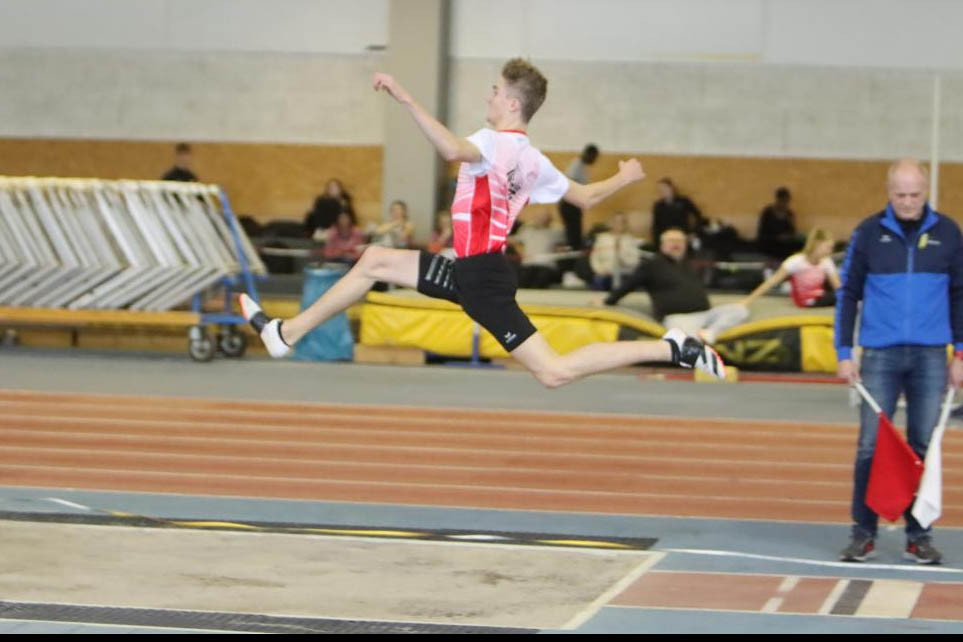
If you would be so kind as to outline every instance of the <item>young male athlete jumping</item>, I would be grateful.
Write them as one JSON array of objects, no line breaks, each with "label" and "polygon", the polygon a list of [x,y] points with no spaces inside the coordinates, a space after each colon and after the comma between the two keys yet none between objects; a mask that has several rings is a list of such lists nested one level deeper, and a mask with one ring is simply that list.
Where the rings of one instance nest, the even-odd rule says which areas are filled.
[{"label": "young male athlete jumping", "polygon": [[546,97],[547,81],[538,69],[518,57],[505,63],[489,97],[486,121],[491,125],[462,140],[425,111],[391,75],[375,73],[373,89],[384,91],[407,109],[418,126],[446,161],[461,161],[454,201],[451,207],[456,260],[421,251],[392,249],[369,246],[352,269],[311,306],[291,319],[269,319],[248,295],[240,295],[243,314],[259,334],[272,357],[283,357],[306,333],[362,298],[377,280],[416,289],[426,295],[459,303],[468,315],[488,331],[545,386],[555,388],[591,374],[640,362],[671,362],[684,367],[695,367],[724,379],[726,366],[713,350],[679,330],[671,330],[659,340],[595,343],[560,356],[530,322],[515,300],[517,285],[513,270],[504,255],[506,239],[520,210],[528,203],[556,203],[562,198],[585,211],[645,175],[637,158],[619,163],[618,173],[605,180],[585,185],[571,181],[529,142],[525,128]]}]

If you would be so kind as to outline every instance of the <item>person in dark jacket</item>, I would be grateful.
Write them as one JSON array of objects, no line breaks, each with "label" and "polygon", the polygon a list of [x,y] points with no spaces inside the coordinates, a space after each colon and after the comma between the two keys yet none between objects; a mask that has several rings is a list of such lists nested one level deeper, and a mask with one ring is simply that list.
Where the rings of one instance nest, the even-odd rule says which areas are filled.
[{"label": "person in dark jacket", "polygon": [[354,221],[356,217],[351,196],[345,189],[341,181],[336,178],[332,178],[327,183],[322,194],[316,198],[312,207],[305,215],[304,219],[305,237],[323,239],[326,231],[336,223],[340,214],[345,211]]},{"label": "person in dark jacket", "polygon": [[784,259],[801,249],[803,244],[797,233],[795,215],[790,206],[791,195],[789,190],[783,186],[775,191],[775,202],[767,206],[760,214],[757,232],[756,242],[761,252],[779,259]]},{"label": "person in dark jacket", "polygon": [[178,143],[175,147],[175,157],[174,166],[161,177],[161,180],[170,181],[195,182],[198,180],[192,169],[193,160],[192,155],[192,149],[190,145],[186,143]]},{"label": "person in dark jacket", "polygon": [[661,197],[653,204],[652,221],[652,242],[660,240],[664,232],[670,229],[680,229],[687,235],[694,235],[700,232],[704,222],[703,214],[690,199],[678,193],[675,185],[670,178],[661,178],[657,184]]},{"label": "person in dark jacket", "polygon": [[604,301],[605,305],[614,305],[629,293],[637,289],[645,289],[652,300],[653,316],[669,329],[678,328],[688,333],[699,336],[707,343],[714,343],[720,333],[746,320],[749,314],[748,310],[744,305],[734,304],[711,307],[702,279],[686,261],[687,247],[687,238],[684,232],[678,229],[669,229],[661,235],[659,253],[649,260],[644,259],[618,289],[612,291]]},{"label": "person in dark jacket", "polygon": [[[835,341],[839,376],[853,383],[860,380],[888,417],[892,417],[901,392],[907,398],[907,442],[923,459],[940,412],[940,404],[948,379],[957,389],[963,382],[963,239],[958,225],[953,220],[932,210],[927,202],[928,175],[918,162],[904,159],[891,166],[888,175],[888,203],[886,209],[861,222],[852,236],[842,271],[842,285],[836,305]],[[850,543],[839,555],[843,561],[864,561],[875,553],[878,517],[864,502],[877,437],[878,417],[865,401],[861,406],[860,429],[855,463],[852,508],[853,527]],[[905,556],[921,564],[939,563],[942,554],[931,543],[930,530],[922,527],[907,509]],[[863,349],[860,369],[854,365],[852,355],[857,305],[862,301],[862,310],[859,340]],[[947,344],[954,344],[955,356],[947,367]]]}]

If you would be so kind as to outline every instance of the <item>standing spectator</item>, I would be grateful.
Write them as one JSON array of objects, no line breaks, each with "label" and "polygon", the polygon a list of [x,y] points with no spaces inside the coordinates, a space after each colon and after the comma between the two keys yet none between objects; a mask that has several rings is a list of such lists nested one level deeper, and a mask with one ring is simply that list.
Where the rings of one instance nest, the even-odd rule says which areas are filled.
[{"label": "standing spectator", "polygon": [[624,279],[636,269],[640,261],[641,253],[639,248],[640,240],[629,233],[626,214],[620,212],[615,214],[611,220],[609,231],[601,232],[595,238],[589,259],[593,274],[592,284],[595,289],[607,290],[619,286]]},{"label": "standing spectator", "polygon": [[561,230],[550,227],[551,211],[544,208],[536,210],[532,222],[524,224],[511,238],[513,244],[521,244],[521,267],[519,273],[519,287],[528,288],[544,289],[559,281],[561,276],[556,258],[554,256],[565,242],[564,234]]},{"label": "standing spectator", "polygon": [[689,198],[680,194],[671,179],[666,177],[659,180],[657,184],[661,197],[653,204],[652,237],[653,241],[661,239],[664,232],[670,229],[682,230],[686,235],[690,237],[699,233],[702,227],[703,217],[701,212]]},{"label": "standing spectator", "polygon": [[[575,251],[583,248],[583,210],[563,200],[559,204],[559,212],[565,227],[565,232],[568,246]],[[566,176],[575,182],[581,184],[589,183],[588,167],[594,164],[599,156],[599,148],[593,144],[588,144],[584,148],[580,156],[573,160],[566,172]]]},{"label": "standing spectator", "polygon": [[790,209],[791,193],[786,187],[779,187],[775,193],[775,202],[767,206],[760,214],[757,232],[757,245],[760,251],[776,258],[782,259],[799,250],[801,245],[797,233],[794,212]]},{"label": "standing spectator", "polygon": [[409,219],[407,204],[402,200],[394,200],[389,207],[389,219],[385,222],[374,227],[372,243],[394,249],[408,249],[413,248],[414,226]]},{"label": "standing spectator", "polygon": [[[787,258],[776,272],[752,292],[742,303],[747,306],[787,278],[790,278],[792,298],[795,304],[800,307],[822,307],[835,305],[836,299],[835,292],[842,286],[834,263],[831,257],[834,245],[834,238],[830,232],[822,228],[815,228],[810,234],[802,251]],[[826,288],[827,281],[832,288]]]},{"label": "standing spectator", "polygon": [[355,220],[355,214],[350,194],[345,190],[340,180],[332,177],[327,183],[322,194],[315,199],[312,209],[306,213],[304,223],[306,236],[310,238],[318,237],[323,238],[323,232],[334,225],[341,211],[345,211]]},{"label": "standing spectator", "polygon": [[747,308],[740,304],[733,304],[711,307],[703,281],[687,262],[687,236],[682,230],[671,229],[664,232],[660,240],[660,251],[654,258],[641,262],[636,270],[623,284],[620,288],[614,289],[604,301],[605,305],[613,305],[634,289],[646,289],[652,300],[653,314],[668,329],[680,328],[688,334],[697,335],[707,343],[714,343],[720,333],[744,321],[749,315]]},{"label": "standing spectator", "polygon": [[[861,380],[886,414],[892,418],[901,392],[907,397],[907,440],[915,452],[923,459],[940,412],[940,403],[948,378],[957,389],[963,381],[963,247],[959,226],[951,219],[932,210],[927,202],[928,173],[916,160],[901,160],[890,167],[887,180],[888,203],[885,209],[861,222],[852,236],[843,268],[843,285],[837,301],[835,336],[839,376],[851,383]],[[862,561],[874,555],[878,516],[864,503],[877,435],[877,417],[865,401],[861,408],[852,502],[853,527],[850,544],[839,555],[843,561]],[[907,543],[904,556],[922,564],[938,564],[942,554],[932,545],[930,530],[922,527],[908,509],[904,515]],[[861,366],[858,370],[851,359],[858,302],[863,301],[859,340],[863,350]],[[956,352],[948,368],[946,346],[953,342]]]},{"label": "standing spectator", "polygon": [[175,147],[174,166],[163,175],[161,180],[170,181],[193,182],[198,181],[197,177],[192,170],[193,159],[191,146],[186,143],[178,143]]},{"label": "standing spectator", "polygon": [[352,264],[359,258],[361,253],[365,248],[364,237],[361,231],[357,226],[353,216],[346,211],[342,211],[338,216],[336,223],[327,230],[324,250],[324,256],[327,261],[348,263]]}]

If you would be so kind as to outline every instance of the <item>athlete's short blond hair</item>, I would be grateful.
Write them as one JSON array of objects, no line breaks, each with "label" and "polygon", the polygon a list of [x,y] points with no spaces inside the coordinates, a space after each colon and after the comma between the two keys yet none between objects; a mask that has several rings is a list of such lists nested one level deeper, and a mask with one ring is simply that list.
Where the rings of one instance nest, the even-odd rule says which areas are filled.
[{"label": "athlete's short blond hair", "polygon": [[547,80],[541,72],[533,65],[527,61],[520,58],[513,58],[505,63],[502,69],[501,74],[509,88],[516,92],[521,104],[522,118],[527,124],[543,103],[547,93]]}]

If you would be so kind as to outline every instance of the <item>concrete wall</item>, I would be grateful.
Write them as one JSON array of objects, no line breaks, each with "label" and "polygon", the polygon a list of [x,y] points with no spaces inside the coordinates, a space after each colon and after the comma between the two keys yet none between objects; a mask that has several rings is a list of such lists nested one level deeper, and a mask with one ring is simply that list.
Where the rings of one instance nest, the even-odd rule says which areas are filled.
[{"label": "concrete wall", "polygon": [[[452,4],[450,123],[465,134],[481,125],[485,97],[502,61],[511,54],[530,55],[550,76],[550,97],[532,127],[536,142],[547,149],[571,150],[593,139],[605,149],[629,153],[759,155],[869,159],[928,154],[933,66],[958,67],[944,70],[943,151],[947,160],[963,160],[963,42],[950,27],[963,22],[963,3],[940,0],[726,0],[603,0],[589,4],[573,0],[459,0]],[[0,136],[376,145],[383,142],[385,99],[369,90],[370,74],[384,64],[384,55],[366,49],[387,41],[388,0],[281,0],[270,3],[251,0],[0,0]]]},{"label": "concrete wall", "polygon": [[[963,21],[963,3],[955,0],[539,0],[452,0],[449,123],[464,135],[483,125],[484,101],[504,59],[514,55],[530,56],[550,77],[549,97],[532,126],[533,141],[548,151],[572,152],[591,139],[606,152],[679,159],[680,167],[698,164],[688,183],[695,192],[729,159],[741,157],[882,160],[905,155],[928,156],[933,74],[943,77],[941,152],[945,161],[963,162],[963,40],[955,31]],[[0,173],[26,167],[36,173],[60,173],[63,163],[42,144],[44,140],[207,141],[214,145],[289,143],[313,148],[298,158],[323,157],[317,147],[328,146],[335,157],[347,146],[366,150],[366,170],[382,166],[372,155],[385,142],[386,98],[370,90],[370,75],[387,63],[379,47],[388,44],[389,0],[0,0],[0,139],[40,141],[37,147],[5,146],[32,155],[20,162],[0,158]],[[250,208],[266,216],[291,215],[295,207],[274,183],[261,186],[273,198]],[[262,170],[252,166],[245,176],[315,172],[318,167]],[[813,169],[806,185],[814,189],[836,172]],[[658,159],[650,170],[657,175],[670,170],[686,179],[676,164]],[[371,215],[380,216],[376,185],[365,186]],[[733,190],[746,189],[737,175],[725,174]],[[717,212],[723,216],[756,209],[741,205]],[[274,152],[249,159],[286,157]]]}]

